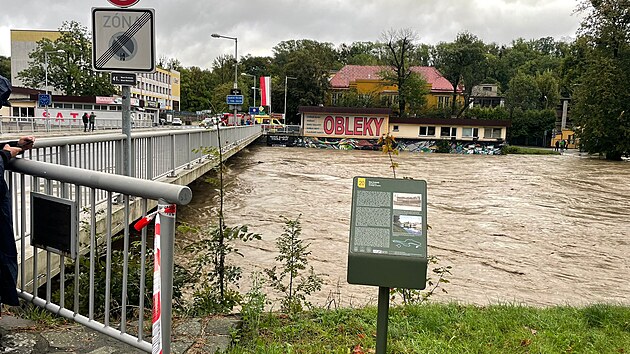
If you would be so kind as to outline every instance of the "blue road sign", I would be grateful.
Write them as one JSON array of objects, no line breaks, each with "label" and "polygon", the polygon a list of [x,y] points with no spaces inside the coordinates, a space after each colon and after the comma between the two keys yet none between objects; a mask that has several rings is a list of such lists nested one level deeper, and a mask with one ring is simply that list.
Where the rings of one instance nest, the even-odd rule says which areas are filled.
[{"label": "blue road sign", "polygon": [[242,105],[244,101],[243,100],[243,95],[227,95],[227,104],[236,105]]},{"label": "blue road sign", "polygon": [[50,106],[52,101],[51,96],[50,94],[38,94],[38,105],[41,107]]},{"label": "blue road sign", "polygon": [[260,112],[258,107],[249,107],[249,114],[252,115],[258,115],[259,113]]}]

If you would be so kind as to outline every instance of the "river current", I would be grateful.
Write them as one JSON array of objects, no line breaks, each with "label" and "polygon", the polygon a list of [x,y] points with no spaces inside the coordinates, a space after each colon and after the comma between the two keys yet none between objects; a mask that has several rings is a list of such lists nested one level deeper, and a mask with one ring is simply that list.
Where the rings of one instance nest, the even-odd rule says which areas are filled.
[{"label": "river current", "polygon": [[[455,301],[482,305],[508,302],[538,306],[610,303],[630,305],[630,163],[604,161],[571,154],[548,156],[520,155],[497,156],[402,153],[394,157],[398,165],[397,176],[426,180],[428,187],[428,253],[439,258],[438,266],[452,266],[445,292],[437,291],[432,301]],[[262,240],[238,245],[245,257],[230,258],[244,269],[242,290],[247,291],[250,273],[275,266],[276,249],[275,240],[282,232],[283,216],[294,219],[301,215],[302,237],[310,246],[309,261],[317,273],[325,273],[323,290],[310,299],[321,306],[332,301],[338,306],[359,306],[377,301],[377,287],[348,285],[346,277],[352,185],[353,176],[392,177],[388,157],[377,151],[354,151],[278,147],[252,146],[230,159],[226,175],[225,215],[228,226],[250,224],[250,230],[262,234]],[[199,225],[215,222],[218,197],[214,188],[199,180],[192,184],[193,202],[178,209],[178,220]]]}]

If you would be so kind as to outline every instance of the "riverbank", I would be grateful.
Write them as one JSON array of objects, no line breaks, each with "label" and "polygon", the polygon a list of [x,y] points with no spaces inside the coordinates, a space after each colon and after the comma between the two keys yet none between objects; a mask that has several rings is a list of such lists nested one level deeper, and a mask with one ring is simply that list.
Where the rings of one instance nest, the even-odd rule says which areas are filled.
[{"label": "riverbank", "polygon": [[[610,305],[593,305],[582,308],[566,307],[535,308],[509,304],[480,307],[472,305],[467,306],[452,304],[411,305],[392,308],[389,313],[388,353],[621,353],[628,353],[630,349],[630,308]],[[377,310],[373,307],[362,309],[342,309],[330,311],[317,310],[292,317],[264,314],[257,328],[251,328],[247,336],[241,338],[227,353],[233,354],[256,353],[375,353]]]},{"label": "riverbank", "polygon": [[[581,307],[557,306],[545,308],[527,307],[516,304],[481,306],[451,303],[400,306],[389,308],[388,353],[601,353],[630,353],[630,307],[598,304]],[[374,306],[357,309],[316,309],[291,316],[274,313],[261,313],[258,323],[247,323],[242,330],[236,331],[236,318],[232,316],[197,319],[179,318],[174,326],[172,352],[176,354],[215,353],[237,354],[252,353],[331,353],[356,354],[375,353],[377,311]],[[55,318],[52,314],[36,322],[4,315],[0,320],[0,351],[19,354],[52,353],[107,353],[112,354],[143,353],[132,347],[74,323]]]}]

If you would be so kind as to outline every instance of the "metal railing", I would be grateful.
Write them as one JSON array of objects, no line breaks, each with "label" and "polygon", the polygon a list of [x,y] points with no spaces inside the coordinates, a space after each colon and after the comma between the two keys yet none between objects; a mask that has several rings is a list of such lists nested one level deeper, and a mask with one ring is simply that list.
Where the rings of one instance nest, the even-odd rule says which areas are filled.
[{"label": "metal railing", "polygon": [[267,124],[261,124],[263,134],[275,134],[292,135],[297,136],[301,134],[301,125],[282,125],[282,126]]},{"label": "metal railing", "polygon": [[[52,117],[50,119],[31,117],[6,117],[0,117],[0,134],[15,133],[29,133],[59,131],[75,131],[79,132],[84,130],[84,125],[80,117],[71,119],[56,119]],[[120,118],[100,118],[96,117],[94,126],[96,130],[104,130],[121,129],[122,121]],[[132,123],[132,128],[148,128],[154,125],[152,121],[148,119],[134,119]]]},{"label": "metal railing", "polygon": [[[151,352],[152,344],[145,340],[145,310],[153,307],[145,304],[145,288],[147,269],[150,254],[147,250],[147,230],[143,229],[138,237],[141,245],[139,252],[131,249],[132,236],[129,225],[138,218],[146,215],[158,199],[160,204],[187,204],[193,196],[188,187],[66,166],[18,158],[9,163],[8,180],[14,203],[19,205],[19,212],[14,214],[15,233],[17,237],[18,257],[21,261],[18,272],[18,289],[20,297],[48,310],[145,351]],[[32,216],[32,208],[28,207],[31,193],[39,193],[74,201],[77,215],[76,250],[84,250],[73,259],[30,245],[33,226],[37,221],[27,222]],[[160,240],[161,268],[162,343],[166,354],[170,352],[173,270],[174,226],[175,222],[174,213],[162,215]],[[119,229],[123,233],[122,255],[122,274],[112,272],[113,239]],[[137,282],[133,283],[129,268],[130,258],[140,258],[140,274]],[[129,299],[129,289],[138,289],[138,299]],[[111,287],[114,283],[121,284],[121,293],[114,294]],[[106,195],[106,202],[99,207],[96,202],[99,195]],[[80,278],[89,279],[88,289],[81,289]],[[45,293],[40,296],[39,287],[44,277],[46,285]],[[104,281],[97,282],[95,278],[102,279],[102,260],[106,262]],[[97,244],[105,245],[104,253],[99,251]],[[52,289],[57,289],[58,297],[53,297]],[[45,262],[45,267],[38,266],[38,262]],[[71,300],[72,304],[70,308],[65,305]],[[117,193],[123,198],[113,198]],[[73,271],[69,277],[65,271]],[[27,258],[33,262],[24,262]]]},{"label": "metal railing", "polygon": [[[122,169],[122,155],[126,137],[122,134],[103,134],[62,137],[38,138],[34,148],[12,162],[6,177],[12,194],[13,206],[13,221],[20,268],[18,286],[21,297],[38,305],[142,349],[150,352],[150,344],[143,339],[144,302],[135,306],[138,322],[133,336],[127,329],[129,308],[127,304],[127,286],[141,287],[140,295],[144,293],[144,279],[139,284],[127,285],[127,261],[129,256],[130,224],[156,206],[155,200],[162,198],[166,202],[185,204],[187,199],[181,194],[188,188],[154,181],[173,177],[196,164],[208,162],[204,152],[195,150],[202,147],[218,147],[218,132],[220,132],[223,153],[234,153],[239,147],[261,135],[259,125],[216,129],[187,129],[166,131],[162,130],[132,133],[131,148],[132,164],[131,177],[120,176]],[[76,261],[29,246],[32,228],[31,211],[31,192],[61,197],[76,202],[80,227],[77,247],[79,251]],[[121,317],[116,329],[110,324],[111,300],[113,296],[109,290],[111,271],[112,237],[118,233],[123,234],[124,276],[122,280],[124,290],[118,300]],[[87,315],[79,313],[78,284],[80,258],[88,254],[90,269],[89,311]],[[94,289],[99,286],[106,286],[105,316],[100,323],[94,319]],[[97,251],[103,245],[107,248],[105,253],[107,278],[104,284],[94,284],[94,268],[100,257]],[[73,309],[65,308],[65,269],[75,268]],[[146,230],[140,236],[142,268],[142,278],[145,278]],[[51,289],[60,289],[59,304],[53,303]],[[37,290],[46,283],[46,294],[40,298]],[[169,334],[164,339],[170,338],[170,321],[162,325]],[[172,272],[162,277],[162,283],[172,277]],[[162,237],[163,242],[173,242],[173,237]],[[171,306],[171,301],[162,301],[163,305]],[[58,274],[58,280],[50,281]],[[163,340],[164,346],[171,341]]]}]

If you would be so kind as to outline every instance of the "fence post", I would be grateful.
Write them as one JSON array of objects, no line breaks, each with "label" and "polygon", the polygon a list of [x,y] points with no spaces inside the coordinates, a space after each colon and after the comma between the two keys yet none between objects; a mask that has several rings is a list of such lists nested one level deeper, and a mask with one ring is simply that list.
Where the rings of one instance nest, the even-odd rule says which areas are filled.
[{"label": "fence post", "polygon": [[170,354],[170,350],[172,322],[172,303],[174,262],[173,258],[174,250],[175,226],[176,205],[167,203],[164,199],[159,199],[158,204],[158,210],[160,218],[160,255],[161,267],[160,271],[161,281],[161,297],[160,301],[161,305],[161,339],[163,347],[163,354]]}]

